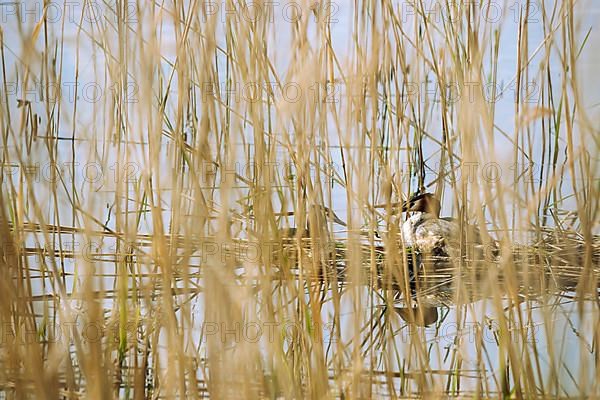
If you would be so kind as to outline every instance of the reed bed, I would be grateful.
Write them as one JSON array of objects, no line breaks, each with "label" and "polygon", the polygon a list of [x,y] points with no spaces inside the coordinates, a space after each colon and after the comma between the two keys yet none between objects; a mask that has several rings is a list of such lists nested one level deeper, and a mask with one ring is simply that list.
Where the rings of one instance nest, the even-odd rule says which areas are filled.
[{"label": "reed bed", "polygon": [[[2,129],[0,184],[0,391],[2,398],[443,398],[447,397],[514,398],[600,397],[598,363],[600,254],[598,88],[594,73],[598,65],[597,4],[581,0],[496,2],[394,1],[205,2],[193,0],[153,2],[117,0],[113,2],[17,2],[0,4],[0,125]],[[403,244],[401,202],[417,191],[430,191],[442,200],[443,213],[479,226],[489,253],[478,254],[466,239],[454,261],[430,258],[418,269],[414,251]],[[437,316],[428,325],[425,310]]]}]

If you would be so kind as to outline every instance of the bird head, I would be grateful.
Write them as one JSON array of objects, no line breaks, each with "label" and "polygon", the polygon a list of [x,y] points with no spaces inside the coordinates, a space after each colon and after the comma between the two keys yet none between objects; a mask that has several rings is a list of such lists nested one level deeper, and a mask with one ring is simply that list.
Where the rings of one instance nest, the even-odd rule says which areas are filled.
[{"label": "bird head", "polygon": [[441,209],[441,205],[439,200],[431,193],[421,193],[413,196],[407,201],[403,204],[402,211],[407,212],[421,212],[430,214],[434,215],[438,218]]}]

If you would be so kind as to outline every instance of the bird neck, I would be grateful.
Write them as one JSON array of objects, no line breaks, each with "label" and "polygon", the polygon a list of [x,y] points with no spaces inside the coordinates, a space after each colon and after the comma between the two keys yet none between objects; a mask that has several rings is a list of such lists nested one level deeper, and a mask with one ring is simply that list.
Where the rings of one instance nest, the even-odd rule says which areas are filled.
[{"label": "bird neck", "polygon": [[432,213],[419,211],[417,212],[413,212],[412,216],[409,219],[412,221],[416,221],[428,219],[438,219],[440,215],[436,215]]}]

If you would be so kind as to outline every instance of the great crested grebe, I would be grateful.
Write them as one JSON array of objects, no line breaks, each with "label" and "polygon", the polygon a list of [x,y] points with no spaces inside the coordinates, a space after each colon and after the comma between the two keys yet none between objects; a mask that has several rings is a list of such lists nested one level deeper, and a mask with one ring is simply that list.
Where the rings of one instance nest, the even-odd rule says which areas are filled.
[{"label": "great crested grebe", "polygon": [[[461,255],[466,255],[468,260],[482,260],[486,254],[484,250],[484,244],[480,232],[477,228],[450,217],[440,217],[441,203],[432,193],[418,193],[403,204],[402,211],[412,213],[402,226],[402,239],[405,247],[410,249],[414,256],[410,263],[409,274],[411,297],[418,300],[419,306],[411,311],[406,308],[395,308],[402,318],[423,325],[429,325],[437,321],[438,315],[436,307],[441,304],[452,302],[456,288],[453,283]],[[494,241],[490,241],[492,254],[497,256],[497,246]]]},{"label": "great crested grebe", "polygon": [[405,246],[425,254],[436,256],[452,256],[460,246],[461,236],[465,238],[465,243],[478,246],[483,244],[479,230],[475,227],[465,224],[461,227],[460,221],[454,218],[439,216],[441,208],[440,201],[431,193],[414,194],[403,206],[402,211],[413,213],[402,225],[402,233]]}]

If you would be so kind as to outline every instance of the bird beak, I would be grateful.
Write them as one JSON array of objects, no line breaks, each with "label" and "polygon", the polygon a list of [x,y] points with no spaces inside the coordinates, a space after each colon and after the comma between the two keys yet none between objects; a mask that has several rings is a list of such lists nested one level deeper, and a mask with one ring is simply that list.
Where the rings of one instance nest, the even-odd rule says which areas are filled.
[{"label": "bird beak", "polygon": [[402,212],[404,212],[411,211],[411,210],[414,205],[412,204],[411,203],[409,199],[402,204]]}]

